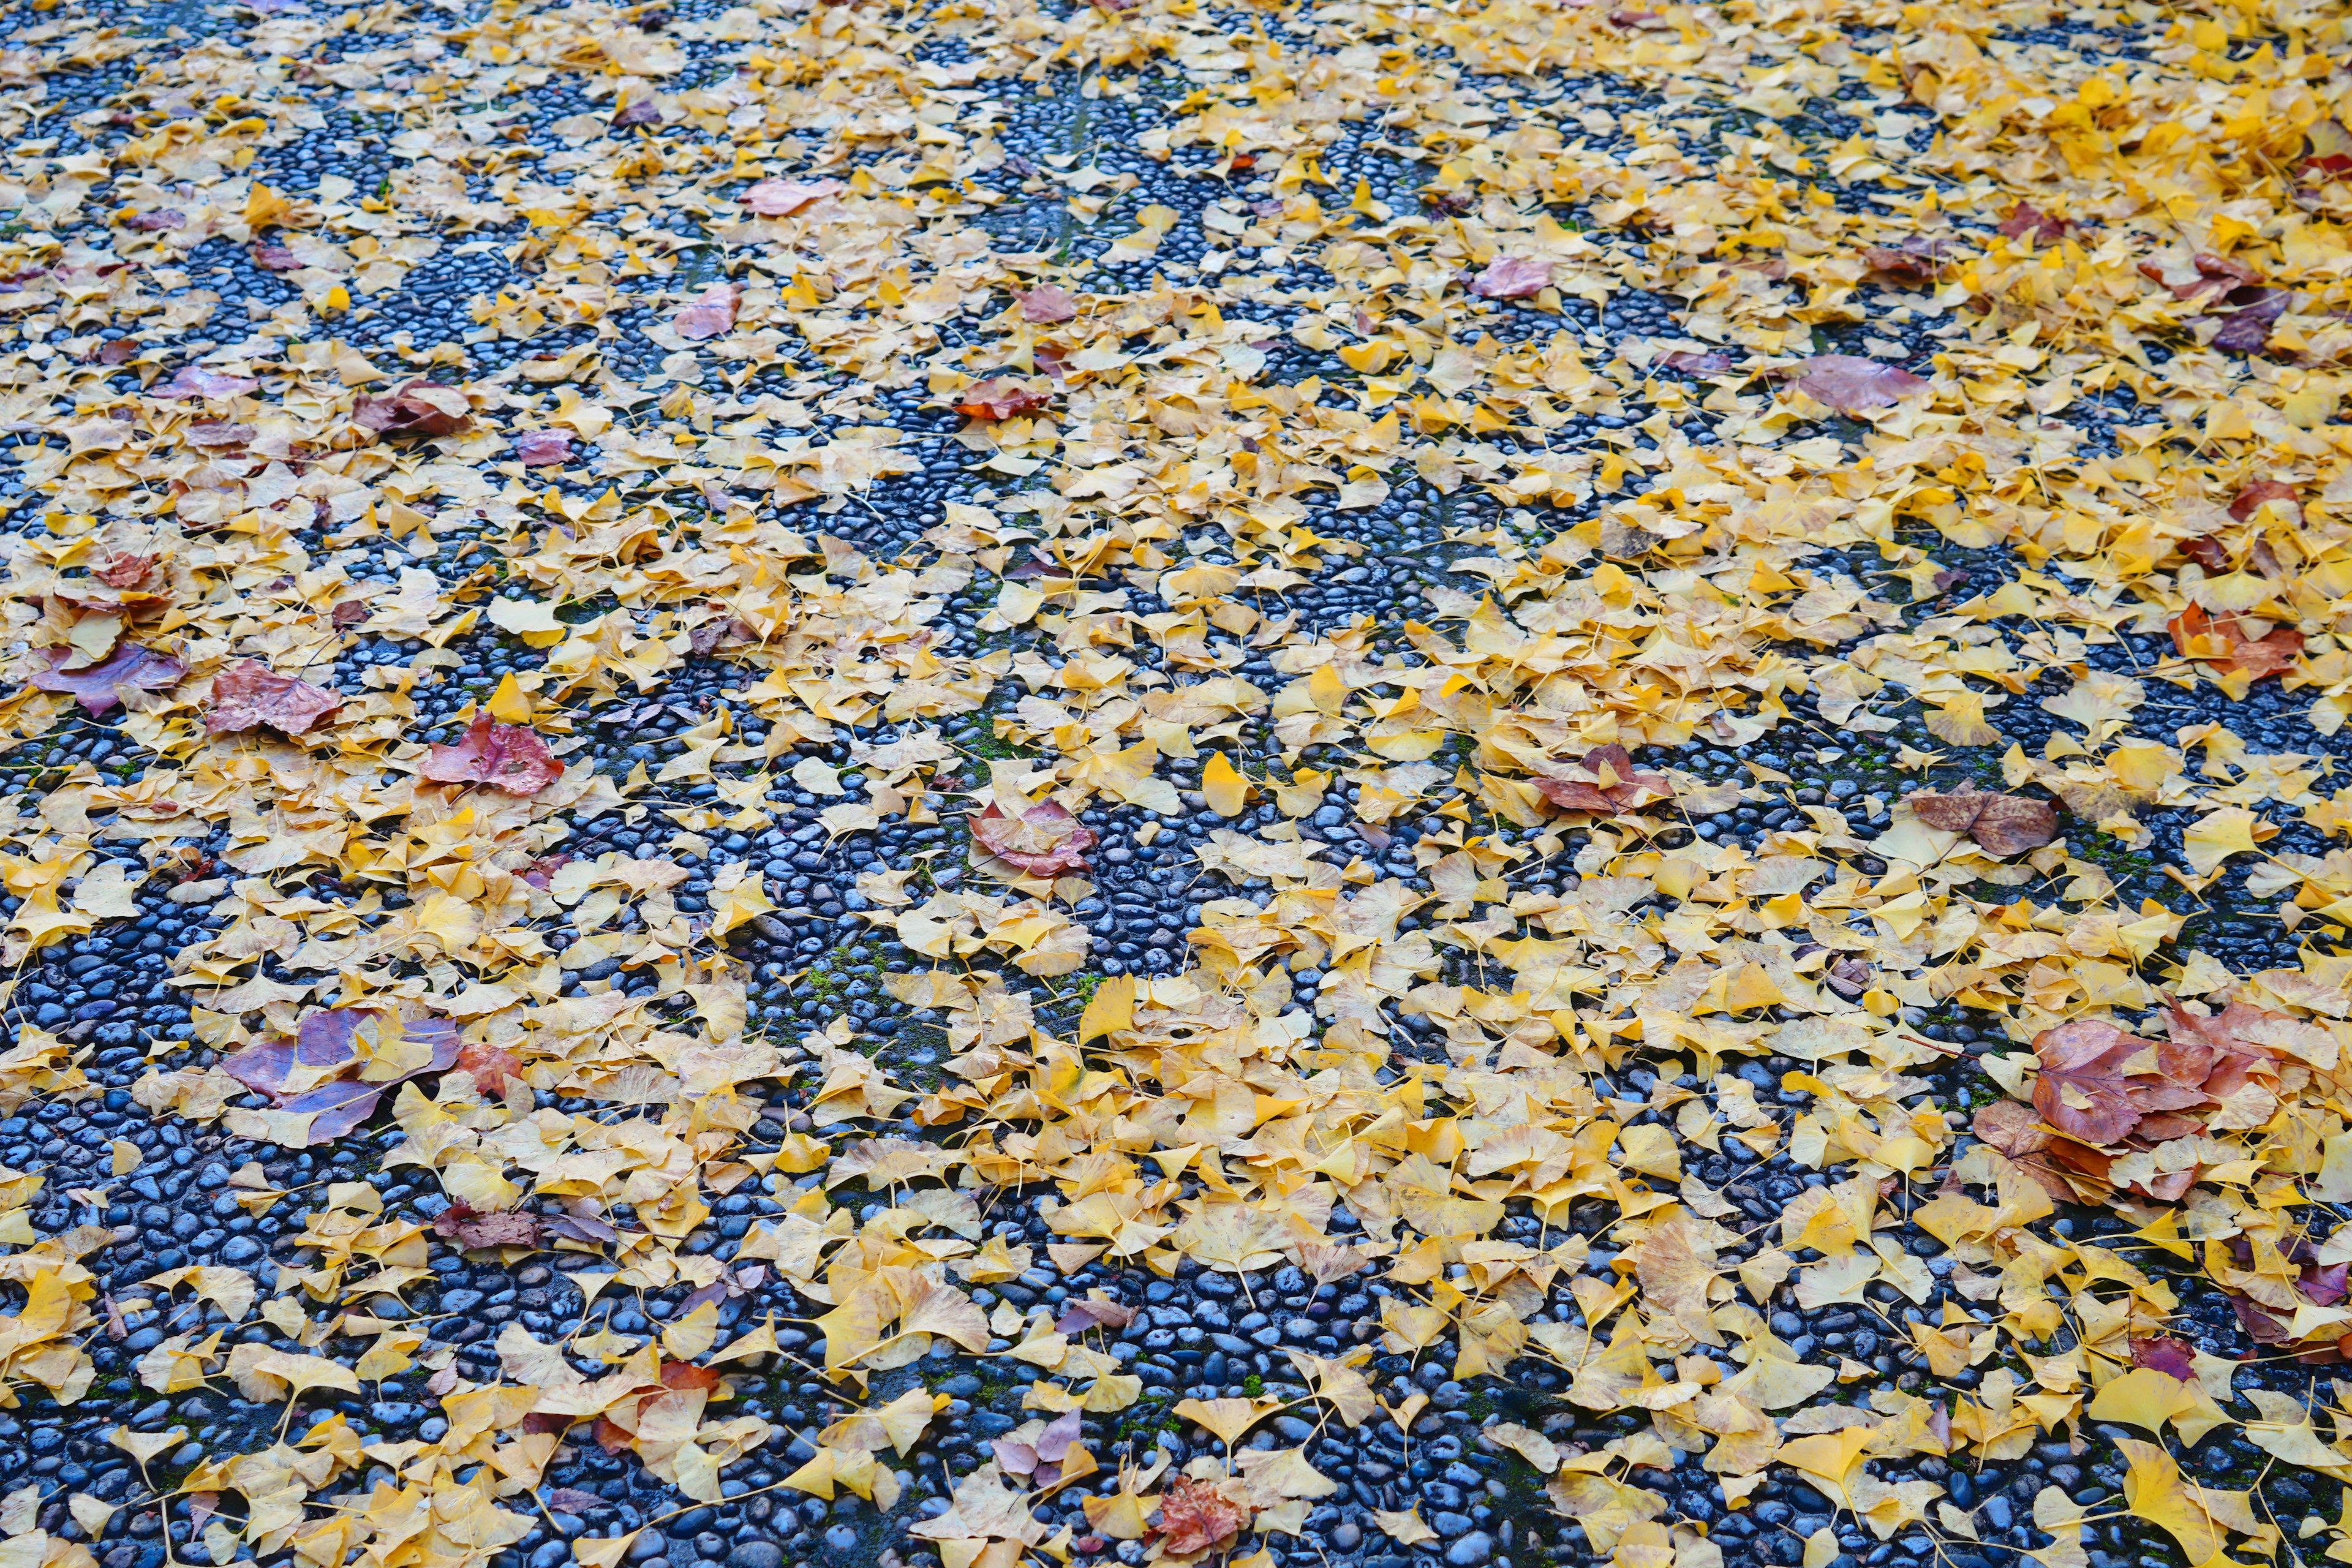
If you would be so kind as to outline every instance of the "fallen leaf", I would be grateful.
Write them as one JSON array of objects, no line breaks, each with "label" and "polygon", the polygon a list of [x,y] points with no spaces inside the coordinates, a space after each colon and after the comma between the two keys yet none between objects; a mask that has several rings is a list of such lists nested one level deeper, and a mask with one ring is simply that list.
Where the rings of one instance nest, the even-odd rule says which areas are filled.
[{"label": "fallen leaf", "polygon": [[1839,413],[1856,415],[1890,406],[1927,391],[1930,383],[1900,368],[1859,356],[1833,354],[1814,356],[1799,362],[1793,372],[1794,384],[1814,401]]},{"label": "fallen leaf", "polygon": [[1085,851],[1096,843],[1096,834],[1079,824],[1067,809],[1053,800],[1031,805],[1018,820],[1003,814],[992,800],[982,811],[967,818],[973,840],[988,851],[1032,875],[1055,876],[1086,869]]},{"label": "fallen leaf", "polygon": [[964,390],[955,405],[958,412],[976,419],[1003,420],[1042,410],[1050,405],[1048,396],[1009,376],[981,380]]},{"label": "fallen leaf", "polygon": [[1988,853],[2004,858],[2053,842],[2057,835],[2056,812],[2048,803],[2024,796],[1980,790],[1965,782],[1952,793],[1917,792],[1904,797],[1920,821],[1941,831],[1967,834]]},{"label": "fallen leaf", "polygon": [[257,661],[247,659],[233,665],[214,679],[205,722],[208,733],[236,732],[267,726],[288,735],[301,735],[342,704],[339,694],[290,677],[279,676]]},{"label": "fallen leaf", "polygon": [[47,659],[47,668],[37,670],[28,684],[40,690],[71,694],[93,718],[120,704],[121,691],[163,689],[175,684],[186,672],[178,658],[126,642],[103,661],[77,669],[64,668],[73,656],[72,650],[60,648],[43,649],[37,657]]},{"label": "fallen leaf", "polygon": [[526,726],[498,723],[487,714],[478,714],[457,743],[433,745],[418,773],[429,782],[451,784],[480,783],[511,795],[528,796],[540,793],[562,775],[562,769],[536,733]]},{"label": "fallen leaf", "polygon": [[772,179],[759,182],[749,188],[739,199],[756,215],[763,216],[782,216],[793,214],[818,200],[843,193],[847,187],[838,181],[831,179],[806,181]]},{"label": "fallen leaf", "polygon": [[697,342],[722,336],[734,329],[740,291],[733,283],[720,282],[709,285],[696,300],[677,310],[671,321],[678,336]]},{"label": "fallen leaf", "polygon": [[1230,1500],[1210,1483],[1180,1475],[1163,1492],[1153,1530],[1164,1552],[1180,1556],[1210,1551],[1236,1538],[1252,1515],[1246,1506]]},{"label": "fallen leaf", "polygon": [[1471,284],[1472,292],[1486,299],[1513,300],[1531,297],[1551,285],[1550,264],[1539,258],[1521,257],[1498,257],[1475,276]]}]

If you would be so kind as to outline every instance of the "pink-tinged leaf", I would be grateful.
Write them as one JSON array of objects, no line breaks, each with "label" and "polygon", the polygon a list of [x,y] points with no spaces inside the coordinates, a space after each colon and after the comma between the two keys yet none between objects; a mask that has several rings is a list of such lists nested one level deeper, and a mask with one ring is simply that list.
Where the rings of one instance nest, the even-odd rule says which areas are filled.
[{"label": "pink-tinged leaf", "polygon": [[[233,1054],[220,1065],[230,1077],[271,1099],[278,1110],[310,1116],[302,1145],[312,1146],[333,1142],[357,1129],[376,1109],[382,1093],[404,1079],[447,1069],[457,1058],[461,1044],[453,1023],[444,1017],[404,1019],[372,1009],[347,1008],[317,1011],[301,1018],[293,1039],[277,1038]],[[406,1038],[428,1046],[426,1064],[394,1079],[367,1083],[349,1069],[360,1062],[359,1037],[362,1030],[398,1029]],[[299,1092],[286,1092],[298,1067],[314,1071],[344,1067],[347,1070]]]},{"label": "pink-tinged leaf", "polygon": [[1063,1414],[1048,1424],[1035,1441],[1034,1447],[1040,1460],[1059,1466],[1070,1448],[1082,1436],[1081,1411],[1074,1409]]},{"label": "pink-tinged leaf", "polygon": [[715,283],[707,288],[696,300],[681,308],[673,318],[673,325],[679,335],[689,340],[699,341],[721,336],[734,329],[739,291],[732,283]]},{"label": "pink-tinged leaf", "polygon": [[562,776],[562,768],[534,731],[525,726],[496,723],[488,714],[478,715],[461,740],[454,744],[434,745],[419,773],[429,782],[451,784],[480,783],[518,796],[535,795]]},{"label": "pink-tinged leaf", "polygon": [[1663,367],[1678,373],[1699,375],[1710,375],[1727,373],[1733,368],[1733,362],[1728,355],[1715,352],[1673,351],[1662,356],[1659,363]]},{"label": "pink-tinged leaf", "polygon": [[189,439],[195,445],[208,447],[239,446],[249,443],[257,434],[256,426],[239,423],[217,421],[200,421],[190,425],[188,432]]},{"label": "pink-tinged leaf", "polygon": [[205,721],[208,733],[242,731],[266,726],[289,735],[301,735],[341,705],[340,694],[293,678],[278,675],[257,661],[247,659],[232,666],[215,679]]},{"label": "pink-tinged leaf", "polygon": [[579,1516],[612,1510],[614,1505],[603,1497],[578,1489],[560,1487],[549,1491],[545,1500],[551,1510]]},{"label": "pink-tinged leaf", "polygon": [[513,1211],[483,1211],[459,1200],[436,1218],[433,1226],[435,1233],[467,1248],[485,1248],[513,1246],[537,1247],[541,1242],[541,1223],[537,1215]]},{"label": "pink-tinged leaf", "polygon": [[155,396],[169,398],[224,398],[253,391],[259,384],[253,378],[229,374],[194,365],[182,366],[175,376],[153,388]]},{"label": "pink-tinged leaf", "polygon": [[303,264],[292,251],[281,244],[265,241],[257,243],[252,249],[252,259],[257,268],[266,271],[289,271],[299,269]]},{"label": "pink-tinged leaf", "polygon": [[121,220],[122,226],[136,232],[152,232],[177,229],[185,226],[187,220],[185,215],[177,209],[164,208],[150,212],[132,214]]},{"label": "pink-tinged leaf", "polygon": [[756,183],[739,198],[756,216],[787,216],[819,200],[841,194],[847,188],[842,182],[831,179],[807,181],[772,179]]},{"label": "pink-tinged leaf", "polygon": [[470,407],[465,395],[457,389],[419,380],[381,398],[362,397],[354,406],[353,423],[374,433],[380,438],[431,438],[457,434],[470,423]]},{"label": "pink-tinged leaf", "polygon": [[1003,814],[993,803],[968,820],[972,837],[984,849],[1033,876],[1056,876],[1087,868],[1084,852],[1096,842],[1096,836],[1056,802],[1047,801],[1030,807],[1019,820]]},{"label": "pink-tinged leaf", "polygon": [[1796,369],[1795,384],[1815,401],[1840,413],[1854,415],[1889,406],[1927,391],[1930,383],[1899,368],[1859,356],[1832,354],[1814,356],[1801,362]]},{"label": "pink-tinged leaf", "polygon": [[1531,297],[1550,285],[1550,264],[1536,258],[1502,257],[1494,260],[1472,280],[1471,290],[1481,297],[1496,300],[1513,300]]},{"label": "pink-tinged leaf", "polygon": [[628,127],[661,124],[663,118],[658,103],[651,98],[641,98],[626,104],[613,116],[611,122],[614,127]]},{"label": "pink-tinged leaf", "polygon": [[1044,285],[1020,297],[1023,320],[1034,324],[1052,324],[1074,319],[1077,312],[1076,300],[1066,290],[1053,285]]},{"label": "pink-tinged leaf", "polygon": [[1094,1328],[1123,1329],[1132,1322],[1136,1315],[1136,1309],[1118,1302],[1090,1299],[1069,1301],[1064,1313],[1055,1325],[1055,1331],[1066,1335],[1080,1333]]},{"label": "pink-tinged leaf", "polygon": [[550,430],[526,432],[514,439],[513,447],[516,458],[526,466],[556,466],[571,461],[573,450],[572,437],[564,432]]},{"label": "pink-tinged leaf", "polygon": [[186,672],[184,665],[174,658],[135,645],[123,643],[104,661],[78,669],[62,668],[72,653],[61,648],[45,650],[50,664],[32,676],[30,683],[36,689],[71,694],[93,718],[103,714],[121,701],[121,692],[130,689],[157,689],[171,687]]}]

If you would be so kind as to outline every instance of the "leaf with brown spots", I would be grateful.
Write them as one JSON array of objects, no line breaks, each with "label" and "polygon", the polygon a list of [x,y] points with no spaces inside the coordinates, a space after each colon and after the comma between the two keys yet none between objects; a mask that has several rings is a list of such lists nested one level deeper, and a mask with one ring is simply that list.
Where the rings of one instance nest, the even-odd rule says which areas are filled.
[{"label": "leaf with brown spots", "polygon": [[1988,853],[2002,858],[2051,843],[2057,836],[2057,814],[2049,803],[2025,796],[1981,790],[1966,782],[1952,793],[1918,792],[1905,797],[1916,817],[1927,826],[1944,831],[1967,834]]}]

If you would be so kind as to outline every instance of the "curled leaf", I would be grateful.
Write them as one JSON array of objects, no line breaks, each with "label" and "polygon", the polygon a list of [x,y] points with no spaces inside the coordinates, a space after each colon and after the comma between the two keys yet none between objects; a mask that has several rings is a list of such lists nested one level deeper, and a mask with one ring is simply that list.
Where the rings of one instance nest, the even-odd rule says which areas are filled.
[{"label": "curled leaf", "polygon": [[1208,1551],[1235,1538],[1252,1515],[1246,1505],[1228,1500],[1213,1483],[1179,1475],[1162,1495],[1156,1522],[1150,1527],[1166,1554],[1181,1556]]},{"label": "curled leaf", "polygon": [[152,388],[154,395],[166,398],[200,397],[209,399],[226,397],[256,390],[259,383],[256,379],[209,370],[199,366],[183,366],[170,380]]},{"label": "curled leaf", "polygon": [[2169,1335],[2158,1334],[2144,1337],[2135,1336],[2128,1341],[2134,1365],[2157,1370],[2183,1383],[2195,1382],[2197,1375],[2194,1361],[2194,1347],[2187,1342]]},{"label": "curled leaf", "polygon": [[562,769],[536,733],[526,726],[497,723],[488,714],[478,714],[457,743],[434,745],[419,773],[429,782],[454,784],[481,783],[513,795],[535,795],[562,776]]},{"label": "curled leaf", "polygon": [[208,733],[242,731],[266,726],[288,735],[302,734],[342,703],[339,693],[272,671],[257,661],[247,659],[233,665],[215,679],[205,722]]},{"label": "curled leaf", "polygon": [[2280,626],[2255,637],[2248,618],[2234,614],[2215,616],[2200,605],[2191,604],[2166,622],[2177,649],[2183,656],[2209,660],[2225,674],[2249,674],[2254,680],[2273,676],[2291,666],[2302,655],[2305,639],[2299,629]]},{"label": "curled leaf", "polygon": [[1611,743],[1590,752],[1580,762],[1551,765],[1530,781],[1548,801],[1562,809],[1613,815],[1634,811],[1659,799],[1672,798],[1673,785],[1663,774],[1637,770],[1624,746]]}]

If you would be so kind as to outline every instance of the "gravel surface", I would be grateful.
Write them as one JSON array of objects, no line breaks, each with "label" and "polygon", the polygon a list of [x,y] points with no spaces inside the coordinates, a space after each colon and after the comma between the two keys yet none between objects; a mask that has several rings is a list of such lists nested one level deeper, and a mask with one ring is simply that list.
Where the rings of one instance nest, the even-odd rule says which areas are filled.
[{"label": "gravel surface", "polygon": [[[345,695],[350,753],[409,766],[517,688],[572,773],[559,803],[418,820],[363,853],[303,839],[312,784],[259,762],[176,826],[83,847],[131,887],[79,926],[27,934],[49,884],[37,869],[93,788],[125,822],[207,746],[226,746],[144,700],[94,715],[45,696],[11,710],[7,1114],[0,1165],[39,1186],[18,1196],[6,1309],[27,1315],[37,1257],[79,1258],[89,1319],[67,1336],[87,1354],[85,1384],[62,1390],[19,1361],[0,1457],[34,1493],[0,1512],[14,1538],[44,1531],[28,1563],[340,1562],[249,1528],[262,1504],[218,1466],[336,1416],[364,1444],[310,1516],[475,1486],[516,1526],[500,1539],[371,1548],[389,1565],[970,1568],[971,1540],[919,1532],[1013,1435],[1034,1432],[1039,1365],[1013,1355],[1075,1302],[1107,1299],[1132,1321],[1073,1334],[1133,1396],[1084,1415],[1098,1468],[1029,1499],[1033,1558],[1176,1558],[1166,1534],[1103,1529],[1101,1503],[1154,1462],[1296,1449],[1328,1482],[1289,1530],[1245,1530],[1210,1559],[1336,1568],[1941,1563],[2000,1568],[2062,1536],[2035,1500],[2058,1490],[2092,1568],[2193,1562],[2144,1508],[2125,1508],[2128,1449],[2151,1434],[2073,1408],[1973,1445],[1949,1434],[1971,1396],[2006,1405],[2053,1358],[2088,1342],[2077,1304],[2038,1330],[1913,1215],[1958,1190],[1973,1114],[2004,1097],[1987,1062],[2096,1002],[2021,1003],[1964,935],[1838,991],[1920,1045],[1871,1113],[1929,1128],[1930,1158],[1874,1166],[1886,1272],[1850,1300],[1742,1274],[1811,1189],[1843,1189],[1860,1158],[1678,1120],[1746,1100],[1783,1127],[1829,1103],[1820,1059],[1775,1049],[1787,996],[1734,1044],[1592,1031],[1613,985],[1665,994],[1721,937],[1675,934],[1695,887],[1655,880],[1662,857],[1814,856],[1890,897],[1878,840],[1911,819],[1904,799],[1964,782],[2064,798],[2066,847],[2028,875],[1937,884],[1981,910],[2038,899],[2061,921],[2167,911],[2181,919],[2116,973],[2146,994],[2116,1004],[2127,1024],[2181,983],[2193,952],[2230,977],[2296,970],[2344,935],[2273,868],[2331,855],[2323,769],[2344,747],[2315,696],[2343,688],[2316,590],[2293,679],[2200,678],[2165,626],[2173,601],[2111,594],[2056,622],[2057,545],[1973,532],[1936,509],[2022,506],[2036,462],[2078,507],[2106,507],[2086,465],[2188,450],[2200,409],[2158,401],[2172,353],[2152,330],[2129,374],[2047,412],[1987,384],[1987,423],[2012,444],[1990,468],[1979,454],[1908,455],[1909,497],[1878,526],[1822,499],[1890,442],[1928,440],[1667,354],[1854,355],[1948,384],[1985,314],[1979,283],[1851,265],[1749,310],[1809,249],[1693,243],[1757,217],[1748,184],[1815,205],[1843,251],[1955,214],[1937,231],[1990,244],[1997,171],[1958,154],[1963,116],[1905,97],[1924,19],[1891,9],[348,5],[112,1],[0,12],[10,104],[0,508],[12,541],[11,689],[78,613],[58,607],[55,545],[93,519],[154,522],[178,538],[266,540],[176,625],[137,632],[188,668],[252,656]],[[1427,961],[1385,1000],[1372,1093],[1490,1065],[1463,996],[1520,996],[1527,957],[1508,947],[1591,893],[1579,997],[1548,1004],[1588,1089],[1626,1128],[1680,1144],[1664,1197],[1701,1202],[1709,1257],[1754,1310],[1731,1341],[1640,1363],[1655,1385],[1703,1363],[1707,1387],[1761,1347],[1835,1376],[1775,1416],[1934,1406],[1943,1435],[1872,1456],[1875,1482],[1932,1484],[1890,1529],[1835,1499],[1802,1464],[1716,1464],[1708,1436],[1655,1460],[1653,1409],[1594,1394],[1541,1342],[1468,1371],[1459,1322],[1412,1342],[1398,1312],[1468,1280],[1462,1237],[1418,1274],[1401,1258],[1431,1226],[1342,1201],[1317,1237],[1366,1246],[1353,1268],[1296,1237],[1221,1268],[1180,1247],[1080,1246],[1064,1164],[1085,1151],[1006,1152],[1052,1121],[970,1055],[986,1045],[970,1004],[905,983],[944,961],[1001,978],[1008,1006],[1062,1058],[1022,1058],[1042,1097],[1075,1093],[1111,1038],[1081,1037],[1090,1000],[1189,974],[1234,983],[1206,934],[1256,919],[1310,879],[1237,863],[1229,833],[1405,896],[1391,942],[1428,933]],[[467,1247],[454,1189],[395,1093],[350,1132],[311,1146],[265,1134],[271,1100],[235,1081],[208,1108],[193,1085],[310,1009],[387,994],[449,1011],[533,1064],[562,1060],[494,1021],[574,1005],[572,1061],[504,1091],[514,1123],[531,1114],[616,1123],[670,1093],[691,1108],[693,1031],[772,1044],[769,1070],[710,1073],[709,1096],[742,1112],[676,1169],[701,1173],[683,1216],[644,1188],[524,1183],[530,1246]],[[707,1496],[650,1468],[643,1445],[551,1418],[541,1468],[497,1469],[488,1448],[416,1474],[417,1449],[456,1443],[451,1390],[531,1381],[501,1349],[604,1335],[645,1344],[711,1305],[719,1345],[772,1324],[712,1415],[759,1418]],[[1230,677],[1254,692],[1142,761],[1164,789],[1073,785],[1075,821],[1093,837],[1076,881],[1024,887],[1063,963],[1006,942],[927,949],[906,913],[944,895],[1021,896],[972,848],[992,777],[1081,753],[1058,728],[1099,714],[1066,673],[1116,657],[1137,694]],[[981,1154],[954,1189],[979,1196],[942,1234],[1018,1264],[958,1277],[984,1344],[952,1338],[855,1376],[829,1365],[820,1319],[836,1307],[778,1254],[792,1225],[880,1235],[913,1188],[828,1165],[867,1136]],[[1646,583],[1617,654],[1550,647],[1510,678],[1479,667],[1493,712],[1623,716],[1500,746],[1453,720],[1402,799],[1373,722],[1301,729],[1332,647],[1397,670],[1462,663],[1490,585],[1530,633],[1606,639],[1595,598],[1546,626],[1552,595]],[[2231,780],[2218,766],[2102,831],[2055,781],[2094,729],[2066,701],[2095,675],[2135,680],[2141,733],[2311,777],[2267,795],[2243,792],[2262,852],[2181,875]],[[1570,1329],[1610,1347],[1600,1302],[1621,1279],[1656,1322],[1634,1212],[1597,1182],[1554,1202],[1522,1186],[1465,1229],[1558,1266],[1520,1274],[1515,1326]],[[2143,1243],[2158,1205],[2062,1202],[2021,1227],[2056,1248],[2103,1242],[2177,1298],[2162,1331],[2201,1354],[2238,1362],[2234,1389],[2340,1402],[2327,1359],[2305,1365],[2252,1339],[2210,1268]],[[398,468],[339,466],[285,367],[332,341],[405,379],[468,389],[482,434],[406,446]],[[1989,57],[2070,85],[2170,58],[2171,16],[2148,8],[2011,8],[1969,21]],[[1018,318],[1019,279],[1132,311],[1128,353],[1208,344],[1122,393],[1050,374]],[[1301,940],[1299,919],[1253,981],[1259,1020],[1294,1019],[1309,1069],[1341,1073],[1362,990],[1328,931]],[[2342,1475],[2290,1463],[2251,1439],[2234,1402],[2219,1431],[2174,1449],[2193,1479],[2249,1490],[2295,1552],[2344,1513]],[[1509,815],[1481,782],[1620,736],[1675,800],[1633,829],[1612,813]],[[1071,519],[1055,467],[1132,457],[1112,419],[1195,442],[1194,502],[1165,471],[1108,554],[1074,563],[1110,511]],[[740,202],[751,181],[825,178],[925,234],[877,262],[792,214],[755,229]],[[490,868],[518,889],[502,925],[526,929],[491,960],[370,946]],[[922,1388],[938,1408],[917,1441],[876,1454],[896,1487],[798,1485],[842,1416]],[[1606,1472],[1653,1497],[1671,1535],[1581,1512],[1496,1427],[1632,1459]],[[1490,299],[1446,280],[1500,252],[1446,251],[1448,224],[1560,236],[1547,298]],[[1672,529],[1753,519],[1757,571],[1823,602],[1712,622],[1733,533],[1706,534],[1706,560]],[[76,464],[104,447],[65,424],[170,405],[244,432],[115,447],[128,503]],[[1066,415],[1059,456],[957,407],[991,376],[1043,386]],[[1658,626],[1703,626],[1716,674],[1670,693],[1612,683]],[[618,859],[671,868],[617,900],[601,931],[548,901],[564,868]],[[1199,432],[1312,377],[1361,429],[1304,418],[1229,439]],[[363,1369],[296,1393],[225,1369],[243,1345]],[[1362,1356],[1382,1409],[1342,1421],[1303,1360]],[[2000,698],[2000,745],[1956,745],[1939,726],[1956,689]],[[792,596],[719,581],[727,544],[806,576]],[[155,388],[187,366],[268,380],[244,393],[173,404]],[[1233,1443],[1181,1401],[1285,1401]],[[677,314],[731,282],[738,331],[696,338]],[[1151,1158],[1189,1142],[1147,1126],[1096,1127],[1106,1151]],[[1937,1371],[1916,1329],[1987,1333],[1986,1354]],[[667,1088],[638,1094],[599,1030],[628,1028]],[[262,186],[316,205],[268,256]],[[596,680],[569,664],[568,628],[610,616]],[[966,264],[969,302],[898,308],[934,274]],[[1706,51],[1715,29],[1780,30],[1748,63]],[[1381,268],[1431,270],[1420,314],[1398,309]],[[141,308],[77,310],[133,262]],[[1223,1182],[1164,1159],[1140,1180],[1213,1195]],[[848,1057],[903,1091],[844,1105]],[[526,464],[513,437],[568,432],[565,460]],[[152,1359],[215,1336],[189,1387]],[[1393,256],[1321,220],[1352,202]],[[239,484],[212,536],[190,500]],[[1484,426],[1442,403],[1495,385]],[[1307,505],[1282,463],[1328,469]],[[1218,770],[1237,763],[1253,792],[1234,810]],[[1651,944],[1601,973],[1611,934]],[[1090,412],[1108,454],[1071,457]],[[182,214],[182,226],[138,227],[125,212]]]}]

